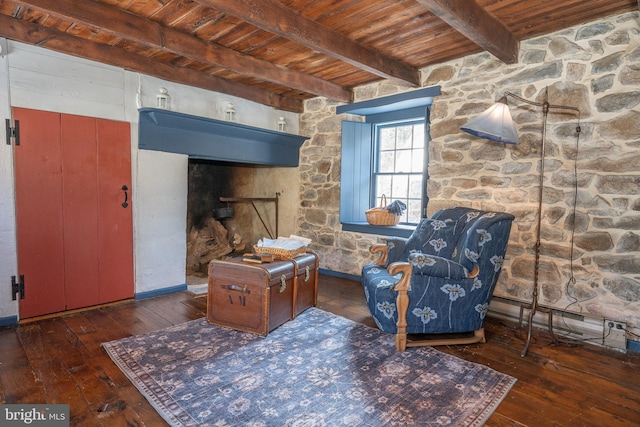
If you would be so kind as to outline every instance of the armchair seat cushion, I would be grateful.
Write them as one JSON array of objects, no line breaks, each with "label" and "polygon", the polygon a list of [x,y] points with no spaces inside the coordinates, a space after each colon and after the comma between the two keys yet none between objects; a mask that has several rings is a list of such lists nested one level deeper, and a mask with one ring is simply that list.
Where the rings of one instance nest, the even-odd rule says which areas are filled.
[{"label": "armchair seat cushion", "polygon": [[[414,334],[455,333],[474,331],[478,323],[482,323],[490,305],[481,289],[481,284],[475,279],[466,278],[453,280],[448,278],[414,274],[411,278],[411,287],[409,291],[409,304],[407,312],[407,332]],[[368,284],[364,287],[365,297],[376,324],[383,331],[395,334],[397,330],[398,312],[396,301],[398,293],[395,288],[399,280],[399,276],[391,276],[385,268],[369,263],[363,270],[363,279]]]}]

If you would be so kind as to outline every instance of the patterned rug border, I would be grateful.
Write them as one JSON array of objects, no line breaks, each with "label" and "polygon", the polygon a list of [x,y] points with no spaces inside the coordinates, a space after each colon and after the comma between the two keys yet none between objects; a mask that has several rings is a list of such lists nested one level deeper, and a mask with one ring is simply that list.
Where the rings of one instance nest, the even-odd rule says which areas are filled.
[{"label": "patterned rug border", "polygon": [[[103,343],[102,346],[113,361],[163,418],[172,426],[195,426],[206,425],[200,423],[163,388],[131,354],[130,350],[125,344],[160,334],[186,330],[193,326],[211,328],[232,338],[242,337],[252,342],[267,342],[267,340],[276,340],[297,321],[302,321],[308,317],[326,317],[326,321],[342,322],[346,328],[359,329],[374,336],[379,345],[380,340],[396,353],[393,336],[371,327],[331,313],[312,307],[301,314],[295,319],[272,331],[266,338],[209,324],[204,317],[151,332]],[[433,353],[449,363],[456,361],[499,376],[497,383],[492,390],[494,394],[492,398],[485,402],[484,408],[477,413],[473,419],[466,419],[450,425],[469,427],[482,426],[506,397],[517,379],[484,365],[462,359],[431,347],[414,347],[401,354],[414,353]],[[329,420],[326,424],[300,424],[317,426],[324,425],[336,425]],[[252,424],[248,423],[243,425],[267,426],[272,424]],[[395,422],[391,422],[387,425],[404,425]],[[357,425],[373,426],[373,424],[364,423]],[[225,426],[229,424],[219,424]]]}]

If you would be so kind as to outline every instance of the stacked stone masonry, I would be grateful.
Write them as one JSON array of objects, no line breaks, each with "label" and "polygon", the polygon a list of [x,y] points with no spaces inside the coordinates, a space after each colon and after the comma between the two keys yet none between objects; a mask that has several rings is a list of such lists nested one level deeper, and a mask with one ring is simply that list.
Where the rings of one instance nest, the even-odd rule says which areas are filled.
[{"label": "stacked stone masonry", "polygon": [[[633,333],[640,334],[640,14],[636,12],[607,18],[520,43],[519,63],[508,66],[486,52],[422,69],[423,86],[441,85],[441,95],[435,98],[431,113],[431,137],[428,170],[429,215],[440,208],[463,205],[486,210],[507,211],[516,216],[503,271],[494,295],[520,301],[531,300],[542,128],[542,111],[511,98],[510,107],[520,138],[520,145],[508,145],[471,137],[458,129],[470,118],[485,110],[506,91],[540,103],[546,89],[551,104],[576,106],[581,113],[579,142],[576,146],[576,115],[551,111],[548,118],[541,238],[540,303],[546,306],[624,321]],[[300,184],[301,205],[298,214],[298,233],[313,239],[313,249],[320,254],[321,268],[358,276],[363,264],[373,259],[367,248],[384,237],[342,231],[339,219],[341,121],[361,118],[334,114],[337,104],[320,97],[307,101],[301,120],[301,133],[312,136],[301,149]],[[355,89],[355,102],[411,90],[387,81]]]}]

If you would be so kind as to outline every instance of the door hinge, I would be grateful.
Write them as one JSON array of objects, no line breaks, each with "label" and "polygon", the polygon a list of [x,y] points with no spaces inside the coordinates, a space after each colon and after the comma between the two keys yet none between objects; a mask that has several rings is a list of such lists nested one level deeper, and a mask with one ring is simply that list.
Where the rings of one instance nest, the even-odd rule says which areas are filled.
[{"label": "door hinge", "polygon": [[13,138],[16,146],[20,146],[19,126],[19,122],[17,119],[15,122],[15,126],[11,128],[11,123],[9,119],[6,119],[6,143],[7,145],[11,145],[11,139]]},{"label": "door hinge", "polygon": [[24,299],[25,295],[24,288],[24,275],[20,275],[19,278],[19,282],[16,282],[16,276],[11,276],[12,288],[12,300],[16,300],[16,296],[19,292],[20,295],[20,299]]}]

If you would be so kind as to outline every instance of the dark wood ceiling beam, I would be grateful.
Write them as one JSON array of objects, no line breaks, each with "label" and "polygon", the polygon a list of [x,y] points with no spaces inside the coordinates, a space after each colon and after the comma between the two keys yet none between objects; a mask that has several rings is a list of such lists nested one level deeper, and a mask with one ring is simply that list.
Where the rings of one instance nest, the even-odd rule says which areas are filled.
[{"label": "dark wood ceiling beam", "polygon": [[159,48],[190,59],[223,67],[244,75],[331,99],[346,102],[351,101],[352,95],[350,91],[337,84],[307,74],[239,53],[233,50],[198,38],[114,7],[91,1],[57,0],[18,0],[18,2],[46,13],[104,31],[116,36],[143,44],[148,47]]},{"label": "dark wood ceiling beam", "polygon": [[291,40],[325,54],[338,59],[383,78],[415,86],[420,86],[420,73],[418,69],[388,56],[370,47],[359,44],[336,31],[305,17],[296,11],[275,0],[194,0],[199,3],[217,9],[246,21],[263,30]]},{"label": "dark wood ceiling beam", "polygon": [[302,101],[283,97],[273,93],[192,70],[158,62],[129,52],[120,48],[90,41],[59,31],[0,14],[0,36],[13,40],[45,48],[74,56],[88,59],[178,83],[239,97],[279,109],[300,113],[304,111]]},{"label": "dark wood ceiling beam", "polygon": [[417,1],[427,7],[430,11],[473,42],[507,64],[515,64],[518,60],[519,42],[513,33],[500,21],[483,8],[474,0],[419,0]]}]

